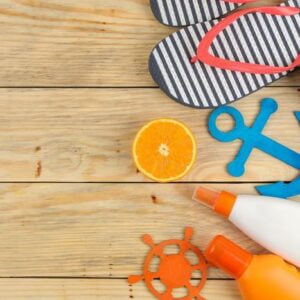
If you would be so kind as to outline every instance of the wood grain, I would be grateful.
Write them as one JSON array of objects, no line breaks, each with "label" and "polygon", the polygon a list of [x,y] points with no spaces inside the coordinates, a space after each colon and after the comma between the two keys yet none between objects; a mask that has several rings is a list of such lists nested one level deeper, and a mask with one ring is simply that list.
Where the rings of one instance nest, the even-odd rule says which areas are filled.
[{"label": "wood grain", "polygon": [[[143,175],[137,172],[131,157],[131,143],[139,127],[149,120],[161,117],[172,117],[185,122],[194,132],[198,146],[198,159],[193,170],[182,180],[189,181],[266,181],[290,180],[297,175],[298,171],[259,151],[254,151],[250,159],[244,177],[234,178],[226,173],[225,166],[234,156],[240,144],[238,141],[226,144],[214,140],[207,131],[206,124],[210,111],[190,109],[175,103],[157,89],[0,89],[0,181],[110,181],[127,182],[148,181]],[[266,88],[234,104],[244,114],[246,123],[250,125],[258,112],[260,99],[264,97],[275,97],[281,107],[272,117],[265,129],[265,134],[300,152],[299,127],[293,113],[299,105],[300,94],[297,88]],[[224,120],[224,130],[231,122]]]},{"label": "wood grain", "polygon": [[[20,86],[117,86],[128,87],[137,86],[142,87],[155,85],[148,72],[147,62],[149,54],[154,46],[163,38],[176,30],[159,24],[152,15],[148,0],[70,0],[66,1],[56,0],[0,0],[0,17],[1,41],[0,56],[1,60],[0,77],[0,85],[13,87]],[[299,86],[300,72],[298,71],[292,75],[275,83],[280,86]],[[255,4],[277,4],[282,0],[270,0]]]},{"label": "wood grain", "polygon": [[[140,240],[141,234],[150,233],[156,242],[172,238],[182,239],[184,229],[187,225],[195,228],[193,243],[204,249],[211,239],[218,234],[223,234],[231,238],[254,253],[260,253],[263,249],[248,238],[227,221],[216,215],[207,208],[191,199],[196,184],[91,184],[79,183],[75,184],[33,183],[19,184],[1,184],[0,211],[0,277],[33,277],[37,276],[48,277],[124,277],[141,272],[143,260],[149,248]],[[253,184],[215,184],[209,186],[218,189],[225,189],[234,193],[255,194]],[[213,269],[210,274],[210,278],[227,278],[225,274]]]},{"label": "wood grain", "polygon": [[[234,184],[230,182],[291,180],[297,175],[297,171],[262,153],[254,151],[249,162],[245,176],[241,178],[231,178],[225,171],[225,166],[233,157],[240,143],[220,144],[209,136],[206,125],[209,112],[189,109],[176,104],[158,90],[148,71],[147,62],[149,54],[156,43],[176,30],[159,24],[153,17],[147,0],[0,0],[1,57],[0,80],[0,167],[0,227],[0,300],[84,300],[153,299],[142,282],[130,287],[125,279],[129,274],[140,274],[144,257],[149,248],[141,242],[140,235],[150,233],[156,242],[172,238],[182,238],[184,226],[194,226],[193,243],[203,249],[215,234],[223,233],[254,253],[260,253],[265,251],[231,225],[191,199],[196,183],[160,184],[149,183],[134,167],[130,154],[131,142],[138,128],[151,119],[162,117],[172,117],[184,121],[196,135],[199,153],[196,166],[184,180],[192,182],[202,181],[213,187],[239,193],[255,194],[254,183]],[[281,108],[266,125],[265,134],[300,152],[299,126],[292,114],[299,106],[300,69],[287,77],[235,104],[243,112],[247,124],[251,124],[257,112],[260,99],[264,97],[275,97]],[[222,272],[212,268],[203,295],[210,300],[240,300],[235,283]],[[279,3],[283,0],[265,0],[254,5]],[[229,129],[231,122],[224,119],[225,127]],[[221,184],[211,182],[228,181]]]},{"label": "wood grain", "polygon": [[[110,280],[98,279],[17,279],[0,279],[0,298],[7,300],[55,300],[59,299],[70,300],[109,300],[139,299],[151,300],[155,298],[150,294],[142,282],[134,286],[129,286],[125,279]],[[206,284],[204,289],[201,295],[210,300],[239,300],[240,296],[235,283],[230,280],[209,280]]]}]

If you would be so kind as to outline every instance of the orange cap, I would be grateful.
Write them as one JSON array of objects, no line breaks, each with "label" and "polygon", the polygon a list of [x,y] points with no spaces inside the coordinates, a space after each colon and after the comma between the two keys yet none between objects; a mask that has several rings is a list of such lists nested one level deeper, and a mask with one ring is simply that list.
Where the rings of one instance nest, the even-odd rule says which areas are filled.
[{"label": "orange cap", "polygon": [[236,200],[236,195],[230,193],[225,191],[218,192],[211,189],[206,188],[206,187],[201,186],[196,188],[193,198],[194,199],[203,203],[207,206],[211,208],[218,213],[226,217],[229,217]]},{"label": "orange cap", "polygon": [[241,276],[248,267],[253,257],[253,255],[236,244],[224,237],[224,236],[219,235],[214,238],[205,251],[205,255],[208,261],[212,264],[221,269],[230,275],[237,279]]}]

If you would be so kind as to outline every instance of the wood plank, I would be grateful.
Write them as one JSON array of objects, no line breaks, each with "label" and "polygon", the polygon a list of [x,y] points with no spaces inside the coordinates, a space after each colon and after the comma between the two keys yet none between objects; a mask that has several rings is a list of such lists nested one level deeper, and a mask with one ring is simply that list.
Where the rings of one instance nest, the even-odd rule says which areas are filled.
[{"label": "wood plank", "polygon": [[[141,234],[150,233],[156,242],[172,238],[182,238],[184,226],[192,226],[195,230],[192,242],[203,250],[215,235],[223,233],[254,253],[259,253],[264,250],[248,238],[227,221],[221,218],[205,207],[197,203],[191,199],[196,184],[86,184],[82,183],[68,184],[26,183],[22,184],[1,184],[0,217],[0,277],[34,277],[38,276],[47,277],[57,276],[62,277],[120,277],[124,278],[132,274],[140,274],[143,261],[149,247],[140,241]],[[255,194],[253,184],[215,184],[210,186],[217,189],[225,189],[234,193]],[[209,278],[226,278],[227,276],[220,271],[212,269]]]},{"label": "wood plank", "polygon": [[[125,279],[110,280],[100,279],[0,279],[0,298],[8,300],[55,300],[59,299],[70,300],[113,300],[136,299],[143,299],[148,300],[155,299],[153,295],[148,291],[143,283],[132,286],[128,285]],[[210,300],[239,300],[240,296],[235,282],[230,280],[208,280],[201,295]]]},{"label": "wood plank", "polygon": [[[159,24],[154,18],[151,12],[148,0],[71,0],[67,1],[55,0],[0,0],[0,19],[1,41],[0,55],[1,59],[0,78],[1,86],[121,86],[125,87],[134,86],[155,86],[147,70],[148,56],[154,45],[166,36],[176,30]],[[274,84],[281,86],[291,85],[292,86],[299,85],[300,77],[300,72],[298,71],[293,75]],[[264,4],[277,4],[282,0],[265,0]]]},{"label": "wood plank", "polygon": [[[207,133],[206,124],[210,110],[197,110],[184,107],[171,100],[157,89],[0,89],[0,181],[134,181],[148,181],[144,176],[136,171],[131,156],[131,143],[139,127],[150,120],[161,117],[172,117],[185,122],[195,134],[198,145],[198,159],[193,170],[182,180],[189,181],[266,181],[290,180],[298,174],[296,170],[259,151],[253,151],[244,176],[240,178],[234,178],[227,174],[225,166],[234,156],[240,144],[238,141],[226,145],[215,140]],[[265,88],[233,105],[243,112],[247,124],[251,123],[258,112],[259,101],[264,97],[273,97],[278,100],[280,108],[267,124],[265,134],[300,152],[299,126],[292,113],[299,107],[300,94],[297,88]],[[226,122],[227,129],[230,121]]]}]

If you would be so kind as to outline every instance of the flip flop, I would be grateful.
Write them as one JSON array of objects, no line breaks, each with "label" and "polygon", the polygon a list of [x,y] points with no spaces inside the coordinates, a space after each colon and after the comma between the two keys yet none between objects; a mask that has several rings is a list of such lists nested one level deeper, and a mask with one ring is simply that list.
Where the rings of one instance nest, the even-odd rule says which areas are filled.
[{"label": "flip flop", "polygon": [[234,10],[245,3],[259,1],[257,0],[151,0],[150,3],[153,13],[157,20],[163,24],[171,26],[183,26],[195,24],[201,22],[212,20],[224,15]]},{"label": "flip flop", "polygon": [[149,58],[149,70],[154,80],[167,95],[181,104],[196,108],[212,108],[227,104],[242,98],[286,75],[290,71],[300,65],[300,0],[291,0],[280,6],[253,8],[240,11],[233,14],[220,21],[212,21],[194,25],[185,28],[167,37],[155,47]]}]

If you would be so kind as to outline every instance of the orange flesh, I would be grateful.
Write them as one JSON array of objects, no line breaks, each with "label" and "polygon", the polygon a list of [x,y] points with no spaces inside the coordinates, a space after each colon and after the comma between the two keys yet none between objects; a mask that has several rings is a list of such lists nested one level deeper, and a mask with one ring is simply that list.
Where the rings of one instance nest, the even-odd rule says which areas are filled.
[{"label": "orange flesh", "polygon": [[133,145],[133,156],[138,169],[147,176],[156,181],[165,182],[175,180],[185,175],[193,165],[196,154],[196,147],[194,137],[188,128],[178,121],[169,119],[158,119],[147,124],[138,132]]}]

